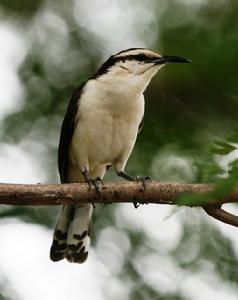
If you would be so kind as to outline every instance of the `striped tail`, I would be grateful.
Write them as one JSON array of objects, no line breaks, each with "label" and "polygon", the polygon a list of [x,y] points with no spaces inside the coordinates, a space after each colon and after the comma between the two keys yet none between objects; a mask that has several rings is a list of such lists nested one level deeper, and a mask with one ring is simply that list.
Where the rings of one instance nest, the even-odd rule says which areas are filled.
[{"label": "striped tail", "polygon": [[88,256],[88,251],[90,243],[90,222],[93,208],[91,204],[85,204],[76,206],[64,205],[57,225],[54,232],[53,242],[51,248],[50,253],[50,257],[52,261],[59,261],[65,258],[70,262],[79,263],[85,262]]}]

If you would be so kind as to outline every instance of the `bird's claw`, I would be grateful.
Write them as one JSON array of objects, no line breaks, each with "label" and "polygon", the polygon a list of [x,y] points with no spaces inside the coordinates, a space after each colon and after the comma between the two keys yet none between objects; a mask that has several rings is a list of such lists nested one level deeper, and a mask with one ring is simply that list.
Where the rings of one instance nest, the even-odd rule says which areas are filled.
[{"label": "bird's claw", "polygon": [[137,209],[140,205],[142,203],[134,202],[133,201],[134,208]]},{"label": "bird's claw", "polygon": [[138,202],[133,202],[134,208],[136,209],[141,205],[147,205],[150,203]]},{"label": "bird's claw", "polygon": [[89,190],[91,190],[92,186],[94,187],[97,193],[100,193],[101,190],[103,185],[103,182],[101,178],[97,177],[96,179],[89,178],[87,181],[87,182],[89,186]]},{"label": "bird's claw", "polygon": [[94,181],[93,179],[93,184],[95,188],[96,192],[100,193],[103,186],[103,180],[99,177],[97,177]]},{"label": "bird's claw", "polygon": [[[136,176],[136,182],[139,183],[141,182],[144,189],[145,190],[147,184],[152,182],[152,178],[149,176]],[[142,204],[142,205],[147,204],[149,203],[141,203],[133,202],[133,204],[136,209]]]},{"label": "bird's claw", "polygon": [[140,183],[144,184],[152,182],[152,178],[149,176],[136,176],[136,181],[138,182],[142,182]]},{"label": "bird's claw", "polygon": [[148,176],[136,176],[136,182],[139,183],[141,182],[144,189],[145,190],[147,184],[152,182],[152,178]]},{"label": "bird's claw", "polygon": [[[96,192],[99,195],[97,196],[101,196],[101,191],[103,184],[103,182],[101,178],[97,177],[96,179],[89,178],[87,181],[87,182],[89,186],[89,191],[93,190],[92,189],[92,185],[94,187]],[[94,209],[95,209],[95,203],[91,203]]]}]

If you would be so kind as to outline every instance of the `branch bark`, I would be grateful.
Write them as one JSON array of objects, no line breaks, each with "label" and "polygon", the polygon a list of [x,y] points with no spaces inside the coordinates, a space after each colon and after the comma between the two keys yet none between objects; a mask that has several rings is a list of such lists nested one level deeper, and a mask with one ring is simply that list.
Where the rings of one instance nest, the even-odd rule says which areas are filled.
[{"label": "branch bark", "polygon": [[204,207],[204,211],[205,210],[207,214],[216,219],[224,223],[238,227],[238,216],[235,215],[224,210],[220,207],[221,208],[213,207]]},{"label": "branch bark", "polygon": [[[108,182],[104,184],[99,194],[93,189],[89,190],[88,184],[84,183],[56,184],[0,184],[0,204],[11,205],[31,205],[35,206],[46,205],[74,204],[87,203],[131,203],[135,202],[140,203],[151,203],[175,205],[178,204],[178,198],[183,194],[189,194],[193,193],[202,194],[212,192],[215,186],[209,184],[186,184],[162,183],[154,181],[143,186],[143,183],[127,182]],[[188,206],[201,206],[211,216],[225,223],[238,227],[238,217],[221,209],[222,204],[234,202],[238,202],[238,186],[228,195],[221,199],[213,199],[204,205],[204,203],[198,201],[195,203],[185,204]]]}]

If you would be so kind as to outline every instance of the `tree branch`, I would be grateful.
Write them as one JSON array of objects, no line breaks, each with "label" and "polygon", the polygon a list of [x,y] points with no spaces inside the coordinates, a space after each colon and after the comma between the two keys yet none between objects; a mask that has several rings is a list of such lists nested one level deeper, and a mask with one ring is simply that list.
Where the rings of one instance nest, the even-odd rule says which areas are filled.
[{"label": "tree branch", "polygon": [[[153,203],[175,205],[173,204],[185,205],[185,203],[178,202],[178,198],[184,194],[191,194],[195,193],[199,195],[208,194],[213,191],[214,186],[210,184],[186,184],[162,183],[154,181],[143,186],[143,183],[127,182],[108,182],[104,184],[99,194],[93,189],[89,190],[88,184],[84,183],[58,184],[33,184],[29,185],[25,184],[0,184],[0,204],[11,205],[32,205],[36,206],[43,205],[77,204],[84,203],[130,203],[134,202],[141,203]],[[186,203],[186,206],[201,206],[211,216],[221,221],[238,227],[238,217],[221,209],[222,204],[232,202],[238,202],[238,186],[228,195],[221,199],[214,199],[205,203],[201,200],[191,203]]]},{"label": "tree branch", "polygon": [[226,211],[220,208],[214,207],[204,207],[204,211],[205,210],[207,214],[216,219],[227,224],[232,225],[236,227],[238,227],[238,216],[237,216]]}]

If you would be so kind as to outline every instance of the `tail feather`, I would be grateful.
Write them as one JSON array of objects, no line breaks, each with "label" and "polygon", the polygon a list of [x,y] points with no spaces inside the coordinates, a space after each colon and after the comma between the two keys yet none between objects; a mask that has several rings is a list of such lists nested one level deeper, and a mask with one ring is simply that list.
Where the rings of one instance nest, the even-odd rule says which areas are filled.
[{"label": "tail feather", "polygon": [[88,255],[88,251],[90,243],[89,230],[90,225],[90,221],[92,213],[92,204],[85,204],[78,206],[64,206],[62,210],[60,218],[55,230],[54,235],[53,243],[51,247],[50,256],[51,260],[58,261],[66,258],[69,262],[82,263],[87,259]]},{"label": "tail feather", "polygon": [[67,255],[66,257],[68,261],[82,263],[87,259],[90,242],[89,231],[91,215],[92,215],[92,204],[86,204],[75,208],[73,220],[71,222],[68,230],[67,243]]},{"label": "tail feather", "polygon": [[67,250],[67,234],[68,230],[73,214],[74,209],[73,206],[68,206],[64,205],[62,209],[59,220],[57,224],[54,232],[53,241],[50,252],[50,256],[51,260],[56,262],[61,260],[65,257]]}]

